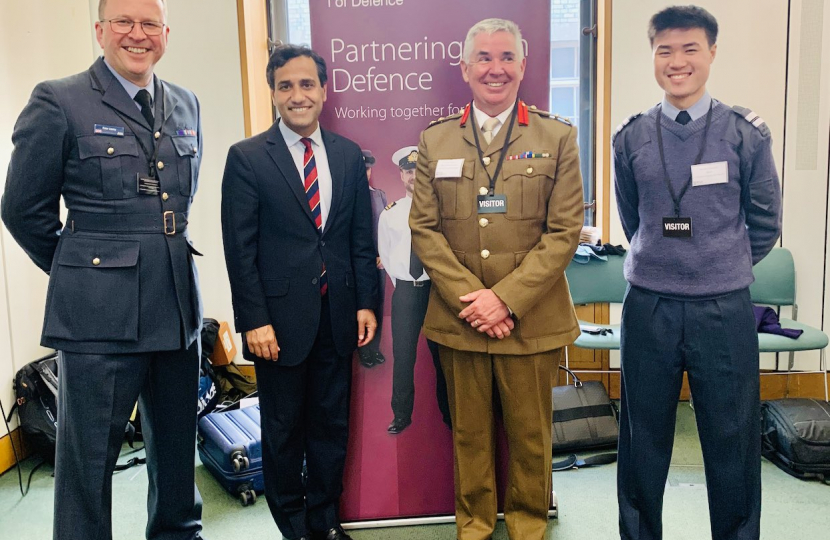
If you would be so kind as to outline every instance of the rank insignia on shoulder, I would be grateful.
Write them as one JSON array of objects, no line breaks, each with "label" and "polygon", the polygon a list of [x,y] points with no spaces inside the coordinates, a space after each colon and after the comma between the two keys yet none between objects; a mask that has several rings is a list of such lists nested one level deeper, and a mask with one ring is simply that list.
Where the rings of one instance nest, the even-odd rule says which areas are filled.
[{"label": "rank insignia on shoulder", "polygon": [[389,210],[396,205],[396,201],[391,203],[390,203],[386,206],[385,206],[384,210]]},{"label": "rank insignia on shoulder", "polygon": [[750,109],[736,105],[732,107],[732,111],[754,126],[756,128],[765,136],[769,136],[770,131],[764,120]]},{"label": "rank insignia on shoulder", "polygon": [[637,113],[632,115],[627,118],[617,127],[612,135],[612,143],[616,138],[619,133],[627,126],[636,119],[642,115],[642,113]]},{"label": "rank insignia on shoulder", "polygon": [[430,127],[444,123],[450,120],[457,119],[462,115],[463,111],[444,117],[439,118],[430,122],[428,127]]},{"label": "rank insignia on shoulder", "polygon": [[557,114],[549,114],[550,117],[568,126],[572,126],[572,123],[568,119]]}]

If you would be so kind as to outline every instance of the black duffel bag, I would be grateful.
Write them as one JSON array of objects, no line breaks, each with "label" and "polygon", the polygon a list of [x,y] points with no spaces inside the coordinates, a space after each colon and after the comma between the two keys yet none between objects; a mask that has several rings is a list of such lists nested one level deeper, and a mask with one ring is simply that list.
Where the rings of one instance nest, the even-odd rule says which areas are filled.
[{"label": "black duffel bag", "polygon": [[762,450],[763,456],[787,473],[799,479],[818,479],[830,485],[830,403],[814,399],[802,398],[790,398],[761,402],[762,425]]},{"label": "black duffel bag", "polygon": [[[568,368],[559,366],[573,378],[573,384],[554,387],[552,391],[553,405],[552,450],[554,454],[616,447],[618,436],[618,412],[615,404],[611,401],[603,384],[598,381],[582,381]],[[552,464],[555,471],[616,462],[616,453],[607,453],[580,460],[574,453],[564,460]]]}]

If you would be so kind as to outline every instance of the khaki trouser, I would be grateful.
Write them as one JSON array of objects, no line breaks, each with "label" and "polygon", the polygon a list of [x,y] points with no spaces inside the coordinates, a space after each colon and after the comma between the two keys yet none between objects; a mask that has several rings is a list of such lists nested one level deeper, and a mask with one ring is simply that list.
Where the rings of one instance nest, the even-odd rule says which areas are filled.
[{"label": "khaki trouser", "polygon": [[531,355],[498,355],[456,350],[441,346],[440,359],[446,379],[453,427],[456,519],[458,540],[484,540],[490,538],[495,527],[497,508],[493,399],[494,383],[500,398],[510,454],[504,509],[506,524],[510,540],[541,540],[545,533],[551,493],[551,448],[552,402],[551,391],[556,379],[563,352],[562,348]]}]

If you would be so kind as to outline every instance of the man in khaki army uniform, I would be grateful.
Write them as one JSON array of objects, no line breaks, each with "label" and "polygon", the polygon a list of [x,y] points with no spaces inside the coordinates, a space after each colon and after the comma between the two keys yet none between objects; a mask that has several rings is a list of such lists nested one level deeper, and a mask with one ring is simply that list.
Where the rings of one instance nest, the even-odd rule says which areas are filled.
[{"label": "man in khaki army uniform", "polygon": [[543,539],[550,499],[552,391],[563,349],[580,334],[564,272],[575,251],[583,219],[583,199],[575,128],[516,99],[526,64],[518,27],[510,21],[490,18],[473,26],[467,34],[461,66],[463,78],[471,87],[474,102],[461,114],[437,121],[422,133],[410,221],[413,247],[433,281],[424,328],[425,337],[439,343],[442,368],[446,376],[454,434],[456,513],[459,540],[490,539],[496,520],[493,391],[499,394],[511,453],[504,511],[510,539]]}]

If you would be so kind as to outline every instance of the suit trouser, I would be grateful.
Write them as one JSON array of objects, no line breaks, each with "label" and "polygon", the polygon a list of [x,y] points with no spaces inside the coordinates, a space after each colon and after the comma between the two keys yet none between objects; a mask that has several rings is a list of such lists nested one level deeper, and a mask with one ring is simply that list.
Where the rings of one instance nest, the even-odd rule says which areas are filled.
[{"label": "suit trouser", "polygon": [[491,537],[496,524],[497,504],[495,465],[495,430],[493,406],[494,385],[500,398],[510,455],[504,505],[505,520],[510,540],[541,540],[545,533],[551,494],[551,472],[552,390],[562,356],[562,348],[531,355],[495,355],[458,350],[440,346],[440,358],[446,378],[453,426],[456,519],[458,540],[483,540]]},{"label": "suit trouser", "polygon": [[705,467],[712,535],[713,540],[747,540],[759,538],[761,499],[760,463],[761,453],[760,437],[758,343],[749,293],[746,289],[708,300],[688,301],[664,298],[633,286],[628,292],[623,307],[621,335],[622,375],[618,479],[620,535],[625,540],[656,540],[662,538],[662,502],[672,453],[677,406],[684,370],[688,373]]},{"label": "suit trouser", "polygon": [[370,353],[374,354],[380,352],[380,347],[382,339],[383,321],[385,302],[386,274],[385,270],[378,269],[378,301],[374,311],[377,323],[377,327],[375,331],[375,337],[371,342],[359,349],[359,353],[361,357]]},{"label": "suit trouser", "polygon": [[[151,540],[181,540],[198,538],[201,527],[201,498],[194,482],[194,461],[197,411],[200,345],[198,340],[185,350],[133,354],[101,355],[60,352],[58,358],[58,423],[55,480],[55,507],[53,536],[55,540],[111,540],[112,475],[124,438],[125,428],[137,399],[141,416],[149,482],[147,538]],[[136,538],[136,531],[127,535]]]},{"label": "suit trouser", "polygon": [[[297,366],[282,366],[278,361],[256,360],[255,365],[260,402],[263,443],[263,468],[266,498],[275,522],[285,538],[294,539],[306,535],[310,531],[325,531],[339,524],[338,511],[348,438],[349,399],[351,377],[351,354],[345,357],[337,354],[331,330],[331,318],[328,298],[324,297],[315,343],[306,359]],[[303,486],[302,471],[304,454],[307,462],[307,483]]]},{"label": "suit trouser", "polygon": [[[396,285],[392,298],[392,329],[394,362],[393,367],[393,384],[391,406],[395,418],[410,419],[413,411],[415,398],[414,375],[418,343],[428,304],[431,285],[431,281],[411,282],[413,281],[396,280]],[[446,383],[440,364],[438,345],[427,339],[428,345],[436,371],[436,397],[439,408],[445,421],[449,418]]]}]

